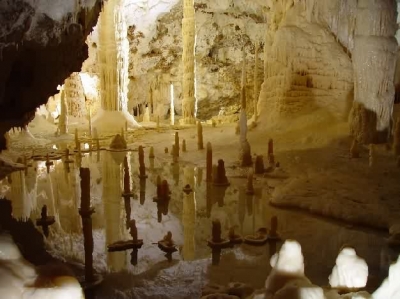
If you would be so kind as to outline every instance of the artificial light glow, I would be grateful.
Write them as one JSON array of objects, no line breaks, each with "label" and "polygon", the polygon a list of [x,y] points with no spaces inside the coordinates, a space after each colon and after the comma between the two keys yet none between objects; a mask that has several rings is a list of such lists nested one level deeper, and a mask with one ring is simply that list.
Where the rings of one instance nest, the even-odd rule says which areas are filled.
[{"label": "artificial light glow", "polygon": [[56,145],[54,144],[52,148],[56,150],[58,149]]},{"label": "artificial light glow", "polygon": [[84,149],[87,150],[89,149],[89,144],[87,143],[84,144]]}]

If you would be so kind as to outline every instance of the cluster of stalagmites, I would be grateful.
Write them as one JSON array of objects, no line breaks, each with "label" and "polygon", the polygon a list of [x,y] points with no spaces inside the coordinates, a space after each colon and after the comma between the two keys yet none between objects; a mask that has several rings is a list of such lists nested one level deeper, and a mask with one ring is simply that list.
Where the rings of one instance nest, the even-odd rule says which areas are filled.
[{"label": "cluster of stalagmites", "polygon": [[365,291],[360,291],[366,286],[368,277],[368,267],[365,261],[357,255],[355,249],[348,247],[343,247],[338,256],[329,279],[330,288],[322,288],[314,284],[305,276],[304,269],[304,258],[302,254],[301,246],[297,241],[291,240],[287,240],[282,246],[279,252],[273,255],[270,260],[270,264],[272,269],[265,283],[264,289],[256,290],[247,284],[232,282],[225,286],[214,284],[210,284],[205,286],[202,291],[202,298],[213,299],[284,299],[343,299],[347,298],[370,299],[395,299],[400,298],[400,256],[396,263],[390,266],[388,278],[384,280],[381,286],[371,295]]}]

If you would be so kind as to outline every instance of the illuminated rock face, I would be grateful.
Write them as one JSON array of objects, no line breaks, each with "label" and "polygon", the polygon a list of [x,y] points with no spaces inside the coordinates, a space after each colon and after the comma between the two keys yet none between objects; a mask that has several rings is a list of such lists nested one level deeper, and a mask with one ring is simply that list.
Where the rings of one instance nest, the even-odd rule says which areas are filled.
[{"label": "illuminated rock face", "polygon": [[368,276],[368,267],[366,263],[362,258],[358,257],[354,249],[352,248],[344,248],[339,254],[336,260],[336,264],[333,269],[332,273],[329,277],[329,283],[332,288],[336,288],[344,290],[349,290],[354,289],[361,288],[365,287],[367,282]]},{"label": "illuminated rock face", "polygon": [[373,293],[372,298],[375,299],[391,299],[400,298],[400,255],[396,263],[390,266],[388,278],[385,279],[380,287]]},{"label": "illuminated rock face", "polygon": [[392,111],[394,91],[393,80],[396,62],[396,41],[394,37],[396,29],[396,2],[390,0],[376,1],[368,0],[364,1],[348,0],[297,1],[287,0],[285,1],[268,1],[268,27],[264,51],[265,59],[265,74],[258,105],[259,113],[264,117],[259,120],[267,124],[274,123],[290,117],[305,114],[311,115],[313,111],[321,109],[327,112],[328,116],[339,121],[347,120],[353,100],[364,107],[365,111],[359,109],[351,114],[352,118],[351,131],[361,142],[370,143],[375,136],[367,131],[383,131],[388,128]]},{"label": "illuminated rock face", "polygon": [[48,275],[44,277],[39,276],[34,267],[25,260],[9,235],[0,235],[0,281],[1,297],[13,299],[21,298],[32,299],[54,299],[58,298],[69,299],[84,299],[83,293],[79,283],[75,278],[68,276],[57,276]]}]

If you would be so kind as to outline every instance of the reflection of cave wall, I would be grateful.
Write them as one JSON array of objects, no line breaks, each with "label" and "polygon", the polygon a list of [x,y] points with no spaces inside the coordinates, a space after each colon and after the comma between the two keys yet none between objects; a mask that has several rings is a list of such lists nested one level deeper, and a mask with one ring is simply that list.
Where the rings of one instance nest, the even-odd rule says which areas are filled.
[{"label": "reflection of cave wall", "polygon": [[[29,120],[33,118],[36,107],[45,103],[49,97],[57,92],[56,88],[71,72],[80,70],[82,63],[87,58],[87,48],[85,44],[85,39],[97,20],[102,1],[98,0],[93,2],[94,7],[79,8],[75,13],[65,13],[63,20],[54,20],[46,15],[38,12],[45,7],[32,7],[22,0],[17,0],[1,3],[0,22],[0,49],[1,53],[0,64],[0,137],[12,126],[25,126]],[[4,148],[5,144],[1,139],[0,148]],[[63,7],[59,7],[59,13],[63,14]]]}]

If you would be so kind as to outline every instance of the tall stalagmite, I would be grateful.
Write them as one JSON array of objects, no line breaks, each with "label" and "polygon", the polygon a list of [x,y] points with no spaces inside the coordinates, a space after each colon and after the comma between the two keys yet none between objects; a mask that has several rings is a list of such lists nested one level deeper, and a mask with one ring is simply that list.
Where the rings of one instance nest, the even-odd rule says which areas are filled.
[{"label": "tall stalagmite", "polygon": [[128,111],[128,81],[129,53],[129,43],[127,37],[127,27],[124,12],[124,0],[110,0],[105,3],[99,19],[99,36],[98,59],[100,74],[101,104],[101,109],[93,119],[93,126],[102,131],[107,131],[114,130],[114,133],[119,132],[121,128],[125,127],[125,122],[130,127],[134,127],[138,126],[132,115]]},{"label": "tall stalagmite", "polygon": [[68,112],[67,103],[66,103],[64,87],[62,87],[61,91],[60,110],[59,123],[58,125],[60,134],[64,134],[68,133]]},{"label": "tall stalagmite", "polygon": [[183,51],[182,55],[183,69],[183,79],[182,86],[183,90],[182,111],[182,117],[181,124],[195,124],[195,109],[196,104],[195,93],[195,43],[196,39],[195,34],[195,17],[194,0],[183,0],[183,10],[182,29]]}]

